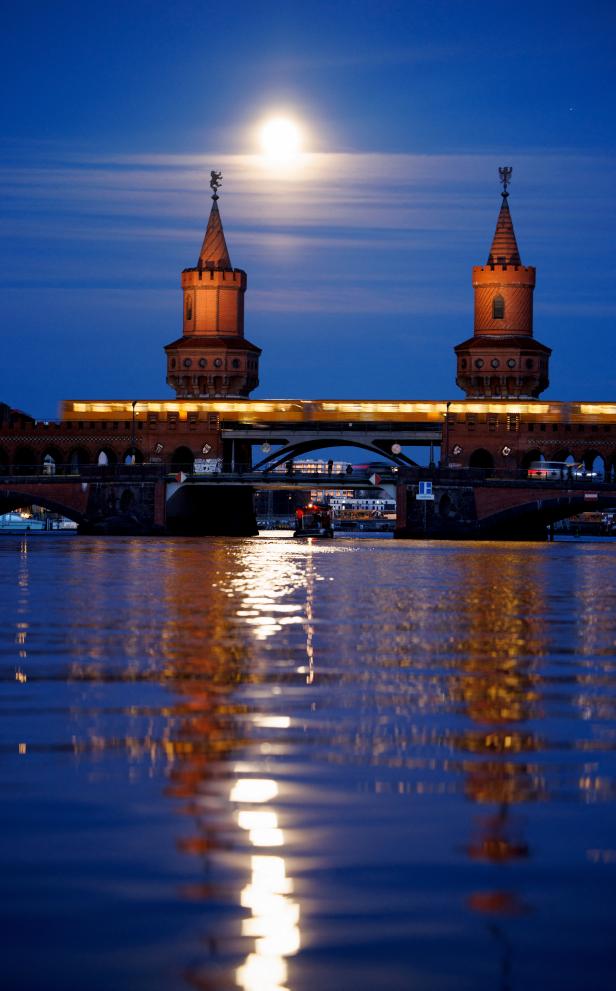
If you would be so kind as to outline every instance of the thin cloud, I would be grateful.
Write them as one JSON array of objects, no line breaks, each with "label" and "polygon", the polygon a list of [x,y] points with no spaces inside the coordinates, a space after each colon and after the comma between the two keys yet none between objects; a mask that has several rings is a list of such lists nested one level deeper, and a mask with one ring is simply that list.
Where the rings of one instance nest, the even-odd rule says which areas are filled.
[{"label": "thin cloud", "polygon": [[468,301],[450,296],[444,297],[435,292],[433,287],[420,289],[407,287],[397,291],[389,289],[384,293],[380,285],[373,288],[358,285],[347,285],[342,288],[338,287],[313,289],[308,287],[304,289],[286,286],[281,290],[254,290],[250,297],[251,312],[332,314],[419,315],[463,315],[468,313]]}]

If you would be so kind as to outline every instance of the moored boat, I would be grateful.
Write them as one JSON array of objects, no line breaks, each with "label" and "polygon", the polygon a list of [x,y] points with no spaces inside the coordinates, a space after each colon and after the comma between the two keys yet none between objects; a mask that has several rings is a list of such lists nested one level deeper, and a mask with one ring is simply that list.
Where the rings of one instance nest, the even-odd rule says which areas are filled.
[{"label": "moored boat", "polygon": [[40,519],[34,518],[18,511],[14,511],[0,515],[0,533],[24,534],[29,532],[45,530],[45,521]]}]

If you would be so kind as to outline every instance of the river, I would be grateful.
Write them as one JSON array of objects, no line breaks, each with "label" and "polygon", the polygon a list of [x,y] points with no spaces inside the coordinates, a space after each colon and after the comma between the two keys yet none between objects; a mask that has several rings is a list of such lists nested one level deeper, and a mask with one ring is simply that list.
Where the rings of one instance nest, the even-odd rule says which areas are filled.
[{"label": "river", "polygon": [[277,533],[246,540],[93,538],[50,534],[0,540],[1,786],[2,969],[4,991],[176,991],[183,989],[263,991],[504,991],[604,989],[612,985],[616,955],[616,824],[615,781],[616,543],[607,541],[541,544],[433,543],[364,538],[301,542]]}]

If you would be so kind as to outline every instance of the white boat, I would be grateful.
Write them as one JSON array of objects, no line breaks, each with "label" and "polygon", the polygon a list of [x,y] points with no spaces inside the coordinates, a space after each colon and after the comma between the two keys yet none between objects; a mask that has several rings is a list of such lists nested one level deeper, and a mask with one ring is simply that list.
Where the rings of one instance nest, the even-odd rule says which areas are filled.
[{"label": "white boat", "polygon": [[7,533],[23,534],[36,531],[44,531],[46,528],[46,521],[41,519],[34,518],[25,513],[15,511],[0,515],[0,533]]}]

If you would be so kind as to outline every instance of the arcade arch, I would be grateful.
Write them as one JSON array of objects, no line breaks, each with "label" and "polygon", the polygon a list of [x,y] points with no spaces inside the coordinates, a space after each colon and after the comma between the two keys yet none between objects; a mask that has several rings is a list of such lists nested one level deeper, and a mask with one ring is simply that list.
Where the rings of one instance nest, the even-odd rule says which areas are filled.
[{"label": "arcade arch", "polygon": [[96,457],[96,463],[101,467],[113,465],[117,464],[117,457],[115,453],[111,448],[106,447],[99,450]]},{"label": "arcade arch", "polygon": [[87,450],[81,447],[72,448],[68,458],[69,473],[78,474],[81,467],[90,464],[90,457]]},{"label": "arcade arch", "polygon": [[125,451],[122,457],[122,464],[142,464],[144,461],[144,455],[137,447],[131,447]]},{"label": "arcade arch", "polygon": [[190,472],[192,471],[194,464],[194,454],[187,446],[182,446],[175,449],[171,457],[171,464],[174,469]]},{"label": "arcade arch", "polygon": [[588,449],[584,451],[582,459],[587,471],[592,472],[596,472],[598,476],[604,477],[606,473],[606,463],[602,454],[594,449]]},{"label": "arcade arch", "polygon": [[38,469],[38,459],[33,447],[25,446],[19,446],[15,451],[13,461],[14,473],[20,475],[29,475],[36,474]]},{"label": "arcade arch", "polygon": [[469,459],[469,467],[473,468],[490,469],[494,467],[494,462],[492,454],[485,449],[479,448],[472,452]]},{"label": "arcade arch", "polygon": [[44,449],[42,457],[42,470],[51,474],[62,473],[64,466],[64,456],[58,447],[50,446]]}]

